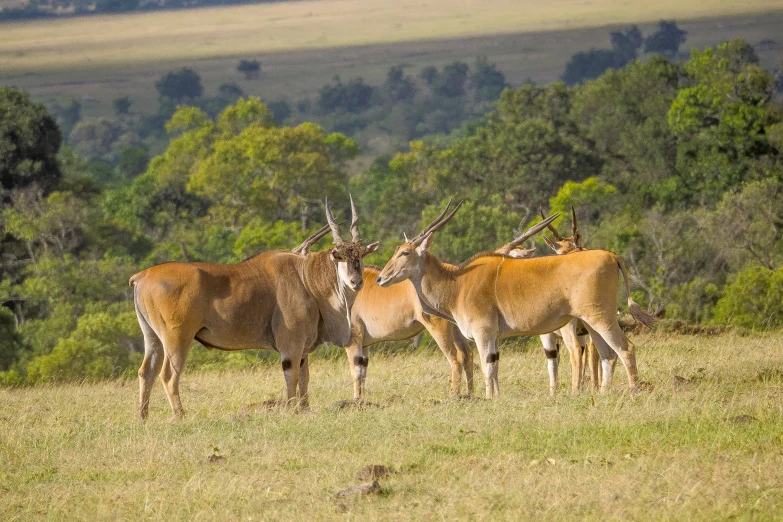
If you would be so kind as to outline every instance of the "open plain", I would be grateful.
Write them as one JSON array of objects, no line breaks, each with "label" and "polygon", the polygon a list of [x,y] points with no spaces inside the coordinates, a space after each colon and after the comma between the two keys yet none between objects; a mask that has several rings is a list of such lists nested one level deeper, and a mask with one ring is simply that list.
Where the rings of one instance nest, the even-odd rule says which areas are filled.
[{"label": "open plain", "polygon": [[[356,0],[335,0],[272,3],[248,6],[223,7],[0,24],[0,84],[13,85],[31,92],[37,101],[66,103],[69,99],[81,100],[83,116],[111,115],[113,98],[130,96],[135,111],[152,112],[158,107],[154,82],[168,71],[185,65],[193,68],[202,76],[206,95],[213,95],[223,82],[237,82],[245,92],[271,100],[285,98],[291,101],[313,95],[336,75],[346,78],[361,76],[371,84],[381,84],[389,67],[405,63],[413,75],[427,65],[439,66],[457,59],[471,63],[480,55],[497,64],[513,87],[530,80],[543,84],[559,79],[570,56],[579,51],[609,47],[609,32],[636,23],[645,35],[654,32],[659,18],[672,19],[689,32],[685,48],[705,48],[733,38],[744,38],[755,46],[765,67],[776,67],[783,45],[783,2],[777,0],[729,1],[633,3],[610,0],[576,2],[572,0],[515,2],[506,0],[451,2],[446,0],[387,2]],[[262,64],[262,75],[246,81],[235,69],[239,59],[259,59]]]},{"label": "open plain", "polygon": [[[447,399],[448,367],[433,344],[408,352],[371,351],[368,406],[339,408],[351,395],[351,383],[342,351],[325,351],[311,363],[311,408],[301,413],[263,402],[280,397],[284,386],[278,362],[267,362],[247,371],[185,372],[182,393],[187,418],[173,424],[161,386],[154,388],[149,422],[136,421],[137,380],[0,390],[0,517],[4,520],[282,520],[305,519],[430,520],[610,519],[617,520],[771,520],[780,517],[783,501],[783,338],[778,334],[696,336],[656,333],[630,336],[638,348],[640,373],[647,391],[633,395],[624,394],[624,372],[617,371],[613,393],[568,395],[569,366],[562,363],[560,395],[548,398],[545,360],[536,340],[527,349],[514,340],[502,344],[500,399]],[[380,491],[364,496],[337,494],[365,479],[355,477],[366,465],[386,465],[393,473],[379,479]]]}]

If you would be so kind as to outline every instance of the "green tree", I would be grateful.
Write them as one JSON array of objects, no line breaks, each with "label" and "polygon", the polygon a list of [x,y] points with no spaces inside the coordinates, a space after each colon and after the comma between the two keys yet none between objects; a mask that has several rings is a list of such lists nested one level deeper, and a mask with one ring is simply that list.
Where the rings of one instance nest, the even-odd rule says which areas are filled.
[{"label": "green tree", "polygon": [[127,96],[115,98],[112,102],[114,112],[117,117],[128,115],[132,104],[132,100]]},{"label": "green tree", "polygon": [[94,380],[113,378],[135,371],[142,359],[141,350],[143,346],[135,312],[113,313],[97,312],[80,317],[76,329],[66,338],[59,341],[51,353],[34,358],[27,366],[28,378],[30,382],[53,382],[88,379]]},{"label": "green tree", "polygon": [[130,180],[140,175],[145,172],[149,163],[149,153],[146,147],[141,146],[135,147],[127,147],[122,150],[119,155],[119,162],[117,168],[117,172],[123,180]]},{"label": "green tree", "polygon": [[398,65],[390,68],[388,72],[382,88],[388,100],[393,104],[413,100],[416,94],[416,87],[412,77],[404,75],[404,65]]},{"label": "green tree", "polygon": [[475,92],[475,99],[478,101],[494,101],[498,99],[502,91],[508,87],[504,74],[497,68],[496,64],[490,63],[484,55],[483,57],[477,57],[473,70],[470,75],[470,83],[472,88]]},{"label": "green tree", "polygon": [[602,155],[604,162],[602,176],[604,180],[614,185],[636,203],[648,207],[660,202],[669,207],[679,205],[684,199],[681,179],[676,165],[677,143],[669,127],[667,114],[677,94],[680,73],[678,67],[662,57],[653,57],[645,62],[632,62],[622,69],[608,71],[594,81],[589,82],[574,91],[572,116],[584,136],[593,143],[594,150]]},{"label": "green tree", "polygon": [[34,184],[38,185],[45,193],[53,189],[61,177],[59,166],[57,162],[57,153],[61,144],[60,132],[54,120],[48,113],[42,104],[30,102],[27,92],[7,87],[0,87],[0,183],[5,190],[21,188]]},{"label": "green tree", "polygon": [[246,80],[250,80],[256,78],[260,75],[261,69],[261,63],[257,60],[248,60],[242,59],[237,66],[237,71],[243,74]]},{"label": "green tree", "polygon": [[720,324],[731,324],[754,329],[777,328],[783,326],[783,266],[773,270],[759,266],[749,268],[737,274],[733,281],[724,288],[723,295],[716,305],[713,322]]},{"label": "green tree", "polygon": [[170,100],[176,103],[182,103],[200,98],[203,93],[203,88],[200,76],[193,69],[186,67],[180,69],[169,71],[154,84],[161,98]]},{"label": "green tree", "polygon": [[644,52],[661,54],[669,58],[674,58],[677,54],[681,46],[687,39],[687,32],[679,27],[674,20],[669,21],[661,20],[658,24],[658,30],[644,40]]},{"label": "green tree", "polygon": [[668,120],[672,133],[677,139],[677,165],[685,192],[694,201],[707,204],[717,201],[727,189],[764,177],[764,170],[759,167],[765,163],[776,161],[779,151],[770,145],[767,131],[783,119],[779,105],[770,102],[775,88],[775,79],[758,65],[758,59],[752,47],[744,41],[735,40],[702,52],[694,51],[689,61],[684,64],[688,84],[679,91],[668,113]]}]

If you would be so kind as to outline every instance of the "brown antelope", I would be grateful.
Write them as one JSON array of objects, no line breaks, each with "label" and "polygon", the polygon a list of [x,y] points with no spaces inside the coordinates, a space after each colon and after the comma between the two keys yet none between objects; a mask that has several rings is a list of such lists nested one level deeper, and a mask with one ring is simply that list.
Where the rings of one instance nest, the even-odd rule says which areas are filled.
[{"label": "brown antelope", "polygon": [[[499,357],[497,339],[513,335],[541,335],[561,328],[574,318],[582,319],[603,359],[610,359],[612,349],[620,356],[627,373],[629,387],[632,391],[639,385],[634,350],[617,323],[616,302],[619,274],[624,274],[631,314],[640,322],[651,325],[652,319],[630,298],[630,289],[625,268],[620,258],[614,253],[601,250],[589,250],[568,255],[527,259],[514,259],[492,253],[483,254],[456,268],[448,267],[428,252],[435,234],[454,214],[453,210],[449,215],[431,224],[423,233],[399,246],[378,277],[379,286],[388,286],[410,278],[425,312],[454,321],[462,335],[476,341],[485,378],[487,397],[499,395],[498,368]],[[523,234],[524,240],[538,232],[558,216],[554,214]],[[611,367],[604,369],[602,391],[606,391],[611,383]]]},{"label": "brown antelope", "polygon": [[[557,336],[561,337],[569,352],[572,371],[572,393],[578,393],[581,387],[585,367],[589,365],[592,389],[597,391],[602,373],[598,363],[599,357],[594,344],[582,322],[574,320],[558,331],[543,335],[541,339],[548,361],[550,381],[550,394],[554,395],[558,380],[557,373],[559,360],[557,350]],[[554,241],[543,235],[545,242],[558,256],[586,250],[581,243],[581,235],[578,231],[576,212],[572,206],[572,224],[570,237],[562,237],[552,225],[547,226],[554,237]],[[613,352],[612,357],[606,364],[611,364],[613,369],[617,360]],[[542,219],[544,214],[541,209]]]},{"label": "brown antelope", "polygon": [[[473,368],[472,349],[450,321],[423,313],[417,294],[411,282],[406,281],[392,287],[385,288],[378,286],[376,280],[380,272],[378,267],[364,267],[364,287],[358,295],[351,309],[352,332],[350,341],[346,349],[354,386],[354,399],[361,399],[365,391],[365,383],[369,360],[369,346],[382,341],[402,340],[414,337],[426,329],[433,338],[449,362],[451,370],[451,381],[450,396],[459,395],[463,371],[466,378],[468,396],[473,394]],[[310,246],[320,238],[316,233],[293,251],[307,256]]]},{"label": "brown antelope", "polygon": [[[564,343],[568,348],[572,370],[572,393],[577,394],[581,388],[584,364],[582,358],[584,344],[589,340],[586,329],[580,321],[574,319],[558,331],[545,334],[540,336],[546,357],[550,382],[550,395],[555,395],[558,382],[558,371],[559,361],[558,338],[562,339]],[[568,238],[562,238],[551,224],[547,226],[557,240],[557,245],[544,236],[545,242],[559,254],[584,250],[580,243],[581,237],[577,230],[575,212],[572,207],[572,236]],[[518,240],[514,240],[495,250],[496,254],[506,255],[516,259],[526,259],[531,257],[535,254],[536,248],[524,248],[519,245]],[[597,354],[591,341],[586,355],[590,358],[591,376],[597,367]],[[597,376],[592,380],[594,388],[597,385]],[[542,211],[542,219],[546,219]]]},{"label": "brown antelope", "polygon": [[304,257],[289,252],[269,251],[260,253],[238,264],[183,263],[173,262],[151,267],[130,277],[137,317],[145,340],[145,354],[139,373],[139,412],[141,419],[147,418],[150,392],[156,376],[160,375],[175,418],[184,415],[179,393],[179,383],[191,344],[194,339],[209,349],[234,350],[266,348],[278,351],[281,355],[288,401],[296,400],[298,387],[300,401],[306,405],[309,379],[308,354],[324,341],[344,346],[350,341],[350,309],[363,283],[363,257],[377,249],[377,242],[364,247],[359,232],[356,211],[352,201],[351,242],[343,241],[326,202],[325,209],[334,244],[330,249]]}]

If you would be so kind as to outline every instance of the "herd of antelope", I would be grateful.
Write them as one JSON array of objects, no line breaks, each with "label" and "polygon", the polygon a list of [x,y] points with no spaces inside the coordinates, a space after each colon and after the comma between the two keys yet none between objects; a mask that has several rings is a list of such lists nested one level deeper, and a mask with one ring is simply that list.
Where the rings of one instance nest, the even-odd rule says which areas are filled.
[{"label": "herd of antelope", "polygon": [[[653,319],[631,299],[628,276],[620,257],[609,251],[583,249],[573,213],[571,238],[562,238],[551,224],[559,215],[550,216],[495,251],[480,253],[458,266],[446,264],[429,252],[435,233],[453,217],[462,204],[448,205],[438,217],[414,237],[399,245],[383,269],[364,267],[363,258],[377,249],[378,242],[363,245],[355,205],[351,198],[351,241],[343,241],[339,226],[325,201],[326,225],[291,252],[265,251],[235,265],[169,262],[143,270],[130,278],[137,317],[143,334],[145,351],[139,374],[139,415],[143,421],[148,415],[150,392],[156,377],[160,376],[175,418],[184,415],[178,386],[193,339],[209,349],[236,350],[267,348],[280,352],[288,400],[307,405],[309,376],[308,355],[325,342],[346,348],[354,386],[354,399],[364,397],[369,345],[382,341],[412,338],[426,329],[451,363],[451,395],[459,395],[464,372],[469,396],[473,391],[473,351],[467,340],[477,343],[488,398],[499,395],[499,338],[516,335],[540,335],[548,363],[551,395],[557,390],[558,336],[568,349],[572,368],[572,393],[581,390],[586,356],[590,369],[592,386],[608,390],[618,355],[627,373],[630,390],[639,385],[634,350],[617,322],[618,273],[623,272],[631,315],[638,321],[651,327]],[[522,248],[525,242],[548,226],[556,241],[544,240],[559,256],[532,257],[535,249]],[[331,230],[333,245],[325,251],[310,252],[312,246]]]}]

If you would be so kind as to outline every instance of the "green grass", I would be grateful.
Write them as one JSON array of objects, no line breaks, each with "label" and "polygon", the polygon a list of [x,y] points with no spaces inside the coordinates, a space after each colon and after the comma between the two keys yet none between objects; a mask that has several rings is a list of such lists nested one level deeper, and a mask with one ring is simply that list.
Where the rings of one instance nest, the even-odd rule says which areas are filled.
[{"label": "green grass", "polygon": [[[202,76],[208,96],[214,94],[221,83],[235,80],[248,93],[269,99],[310,97],[337,74],[345,78],[362,75],[370,84],[380,84],[390,66],[407,63],[414,74],[427,65],[441,65],[456,60],[472,61],[481,54],[498,64],[513,87],[531,79],[543,85],[559,78],[569,57],[576,52],[609,45],[608,31],[638,22],[644,34],[652,33],[659,18],[676,19],[689,33],[686,48],[702,48],[733,38],[744,38],[754,44],[767,40],[758,50],[765,65],[776,66],[783,44],[783,1],[732,1],[633,3],[610,0],[582,2],[536,0],[522,5],[510,0],[453,2],[436,0],[427,3],[338,0],[326,2],[303,2],[81,18],[0,25],[0,84],[14,85],[32,92],[36,100],[65,102],[73,98],[82,100],[84,116],[111,115],[113,98],[130,95],[134,111],[151,112],[158,106],[154,82],[168,70],[191,65]],[[235,69],[240,58],[260,59],[263,73],[259,79],[246,81]]]},{"label": "green grass", "polygon": [[[344,358],[312,361],[311,410],[302,413],[281,409],[264,410],[253,405],[280,396],[284,384],[277,364],[244,372],[185,373],[182,393],[187,415],[183,421],[173,423],[160,385],[154,390],[149,422],[135,421],[136,382],[130,381],[0,391],[0,517],[4,520],[93,520],[98,519],[215,520],[367,519],[372,520],[534,519],[711,520],[734,518],[767,520],[779,517],[783,503],[783,339],[778,335],[698,337],[635,335],[642,378],[650,390],[630,396],[622,392],[625,376],[618,371],[613,394],[568,396],[568,368],[562,371],[560,396],[548,398],[545,360],[539,349],[523,351],[506,342],[501,359],[501,398],[496,400],[446,400],[448,372],[445,361],[433,347],[405,355],[372,354],[367,397],[380,408],[336,410],[335,401],[350,398],[351,386]],[[354,474],[368,464],[390,465],[398,472],[381,481],[382,494],[360,498],[337,498],[334,493],[355,483]],[[692,379],[683,389],[672,385],[673,374]],[[214,452],[225,458],[213,464],[207,460]]]}]

